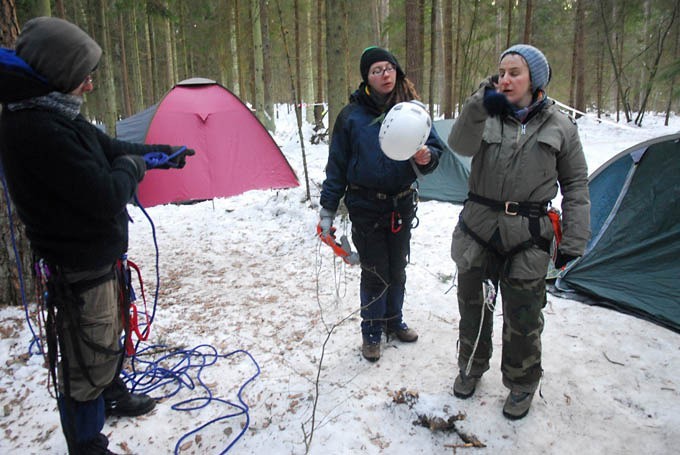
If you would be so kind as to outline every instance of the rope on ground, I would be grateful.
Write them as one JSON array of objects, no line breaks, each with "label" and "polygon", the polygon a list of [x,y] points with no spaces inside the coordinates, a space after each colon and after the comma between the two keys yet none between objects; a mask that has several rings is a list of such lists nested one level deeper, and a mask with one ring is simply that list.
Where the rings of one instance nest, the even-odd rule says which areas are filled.
[{"label": "rope on ground", "polygon": [[[151,361],[142,359],[154,350],[171,349],[166,345],[147,346],[139,352],[139,339],[135,347],[135,354],[130,359],[132,372],[122,371],[123,376],[133,392],[146,393],[174,384],[174,391],[156,399],[160,400],[177,395],[185,387],[192,391],[199,387],[205,392],[205,396],[187,399],[170,406],[175,411],[190,411],[204,408],[213,402],[220,403],[236,410],[210,420],[180,437],[175,446],[174,453],[178,454],[184,441],[189,437],[210,426],[227,419],[244,416],[246,420],[240,431],[221,453],[227,453],[247,431],[250,423],[249,408],[242,396],[246,386],[256,379],[261,373],[260,367],[252,355],[244,350],[236,350],[226,354],[219,354],[213,346],[206,344],[200,345],[192,349],[174,349],[170,354],[162,356]],[[230,358],[238,354],[242,354],[248,357],[257,371],[238,388],[237,403],[214,396],[212,391],[204,382],[201,377],[204,367],[215,365],[220,359]],[[10,198],[4,174],[0,166],[0,178],[2,182],[7,206],[9,225],[19,279],[22,302],[28,327],[32,335],[28,350],[30,355],[45,355],[41,342],[41,336],[34,330],[28,308],[23,277],[23,272],[14,234]],[[154,223],[135,196],[136,203],[150,222],[155,250],[156,286],[152,311],[147,324],[140,324],[143,328],[142,334],[148,335],[156,310],[160,284],[159,259],[159,252]],[[191,375],[192,370],[196,370],[195,377]],[[40,322],[40,308],[37,317]],[[138,371],[138,365],[145,367]]]}]

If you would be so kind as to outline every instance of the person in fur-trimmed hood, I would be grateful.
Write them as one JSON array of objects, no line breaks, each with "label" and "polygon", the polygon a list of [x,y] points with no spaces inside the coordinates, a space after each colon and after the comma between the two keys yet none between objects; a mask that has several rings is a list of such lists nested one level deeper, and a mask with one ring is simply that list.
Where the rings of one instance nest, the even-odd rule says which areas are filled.
[{"label": "person in fur-trimmed hood", "polygon": [[45,283],[47,312],[56,312],[54,320],[48,319],[47,342],[51,369],[58,384],[57,397],[63,431],[71,454],[109,454],[108,439],[102,432],[105,415],[139,415],[153,410],[156,402],[148,396],[130,394],[119,375],[123,359],[120,337],[124,324],[123,317],[129,309],[129,296],[120,262],[128,247],[128,215],[126,209],[147,169],[144,155],[153,152],[176,156],[163,166],[181,168],[192,151],[166,145],[139,145],[115,140],[103,133],[80,114],[83,96],[94,89],[92,75],[103,53],[98,44],[76,25],[58,18],[38,17],[25,23],[16,43],[15,56],[32,70],[12,73],[4,67],[0,72],[0,96],[3,106],[0,122],[0,154],[8,188],[19,216],[25,225],[39,272]]},{"label": "person in fur-trimmed hood", "polygon": [[449,145],[459,154],[473,157],[469,182],[469,194],[452,237],[451,255],[458,268],[458,298],[460,317],[458,364],[460,372],[454,382],[454,394],[461,399],[471,397],[483,373],[488,370],[492,349],[492,328],[496,291],[500,285],[503,307],[503,344],[501,366],[504,384],[510,391],[502,411],[508,419],[522,418],[527,414],[542,375],[541,356],[541,335],[544,323],[542,309],[546,303],[546,278],[554,230],[548,215],[549,205],[560,187],[562,194],[562,239],[556,252],[555,265],[558,269],[583,253],[590,234],[587,166],[575,122],[559,111],[545,93],[552,71],[544,54],[532,45],[518,44],[507,49],[500,55],[498,75],[485,80],[466,102],[448,138]]}]

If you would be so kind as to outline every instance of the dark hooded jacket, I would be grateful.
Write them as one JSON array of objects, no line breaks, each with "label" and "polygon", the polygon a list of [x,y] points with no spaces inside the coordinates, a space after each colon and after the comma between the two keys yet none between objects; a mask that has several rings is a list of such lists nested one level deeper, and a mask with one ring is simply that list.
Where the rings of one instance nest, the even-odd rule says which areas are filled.
[{"label": "dark hooded jacket", "polygon": [[[171,154],[171,147],[134,144],[111,139],[79,114],[68,115],[57,107],[35,101],[43,98],[30,98],[41,91],[44,82],[33,80],[28,72],[23,80],[5,71],[0,71],[2,94],[12,93],[11,99],[0,99],[4,103],[20,100],[15,104],[4,104],[0,118],[0,159],[4,176],[17,213],[25,225],[32,249],[40,257],[71,270],[95,270],[112,264],[127,250],[128,234],[128,217],[126,206],[136,191],[140,171],[134,162],[121,156],[128,154],[141,155],[154,151]],[[68,93],[80,85],[98,62],[102,50],[91,38],[76,26],[56,18],[37,18],[27,22],[17,42],[17,55],[28,62],[47,81],[54,92]]]},{"label": "dark hooded jacket", "polygon": [[430,173],[437,167],[442,150],[442,144],[433,127],[426,142],[431,154],[431,162],[423,166],[416,165],[413,160],[401,161],[392,160],[381,151],[379,140],[380,127],[385,113],[366,93],[364,83],[351,95],[349,104],[343,108],[336,119],[331,140],[325,180],[321,194],[320,203],[326,209],[336,211],[342,197],[345,196],[345,204],[350,210],[354,207],[369,209],[375,208],[375,202],[347,191],[349,185],[355,185],[366,189],[391,195],[395,195],[409,188],[417,178],[414,166],[423,174]]}]

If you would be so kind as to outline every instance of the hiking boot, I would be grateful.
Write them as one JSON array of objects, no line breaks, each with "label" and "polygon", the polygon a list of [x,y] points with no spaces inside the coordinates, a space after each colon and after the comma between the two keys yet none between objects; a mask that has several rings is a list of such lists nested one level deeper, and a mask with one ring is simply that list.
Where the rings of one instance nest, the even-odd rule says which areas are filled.
[{"label": "hiking boot", "polygon": [[78,444],[78,453],[82,454],[91,455],[117,455],[109,450],[108,449],[109,442],[107,437],[103,434],[99,433],[96,437],[89,441],[82,443]]},{"label": "hiking boot", "polygon": [[454,382],[453,391],[455,396],[462,399],[466,399],[470,397],[474,394],[476,387],[477,383],[480,378],[467,376],[461,371],[456,378]]},{"label": "hiking boot", "polygon": [[534,394],[532,391],[531,393],[525,392],[515,392],[511,391],[506,400],[503,409],[503,414],[507,419],[515,420],[523,418],[529,411]]},{"label": "hiking boot", "polygon": [[410,328],[403,322],[394,329],[388,330],[388,335],[395,335],[400,341],[405,342],[414,342],[418,340],[418,333],[414,330]]},{"label": "hiking boot", "polygon": [[375,343],[364,340],[362,347],[362,354],[364,358],[371,362],[375,362],[379,359],[381,354],[380,349],[380,342]]},{"label": "hiking boot", "polygon": [[154,409],[156,403],[154,399],[145,394],[135,394],[129,393],[116,400],[105,400],[105,411],[107,416],[128,417],[133,417],[142,415],[147,413]]}]

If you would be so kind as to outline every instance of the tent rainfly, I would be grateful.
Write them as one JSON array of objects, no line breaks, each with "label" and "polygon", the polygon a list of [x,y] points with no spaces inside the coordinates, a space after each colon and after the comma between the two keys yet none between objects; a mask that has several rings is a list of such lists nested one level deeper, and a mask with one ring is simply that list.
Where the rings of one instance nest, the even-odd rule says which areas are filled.
[{"label": "tent rainfly", "polygon": [[589,179],[592,237],[582,258],[571,264],[555,282],[557,290],[575,290],[595,298],[597,303],[642,317],[680,332],[680,199],[680,133],[643,142],[620,153],[598,168]]},{"label": "tent rainfly", "polygon": [[151,144],[185,145],[195,150],[197,154],[188,160],[183,170],[149,170],[139,187],[139,199],[142,205],[147,207],[166,203],[201,200],[236,195],[252,189],[275,189],[295,187],[299,185],[296,175],[270,134],[242,101],[223,86],[209,79],[193,78],[181,82],[174,86],[159,103],[131,117],[117,122],[117,137],[122,140]]},{"label": "tent rainfly", "polygon": [[438,167],[431,173],[418,178],[419,197],[425,200],[436,200],[455,203],[463,203],[467,197],[468,191],[468,181],[470,172],[471,158],[459,155],[449,148],[447,143],[454,119],[443,119],[432,122],[434,127],[441,140],[444,151],[440,159]]}]

